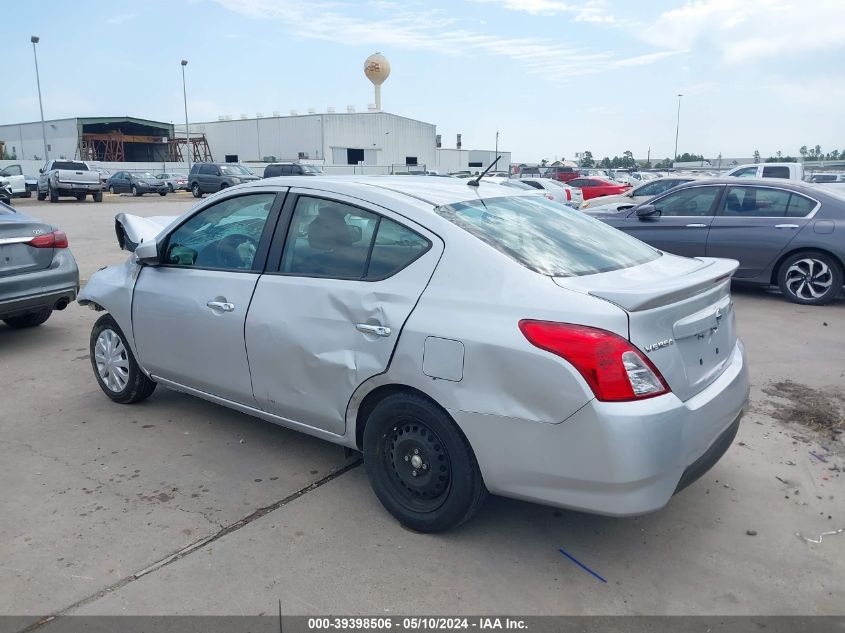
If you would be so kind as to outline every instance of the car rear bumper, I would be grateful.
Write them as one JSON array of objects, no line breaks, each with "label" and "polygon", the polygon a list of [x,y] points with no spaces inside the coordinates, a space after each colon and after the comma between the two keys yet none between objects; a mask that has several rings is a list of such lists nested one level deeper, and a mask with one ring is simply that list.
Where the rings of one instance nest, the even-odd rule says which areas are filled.
[{"label": "car rear bumper", "polygon": [[58,182],[55,188],[59,195],[71,195],[95,193],[103,189],[102,185],[98,182],[98,183],[87,184]]},{"label": "car rear bumper", "polygon": [[660,509],[678,492],[709,470],[725,452],[732,442],[747,403],[749,386],[746,358],[741,342],[737,342],[727,368],[715,382],[685,402],[671,394],[636,402],[618,403],[591,401],[562,423],[549,424],[450,410],[473,447],[487,487],[495,494],[611,516],[637,515]]},{"label": "car rear bumper", "polygon": [[5,277],[0,277],[0,319],[17,316],[43,308],[60,309],[75,299],[79,289],[79,276],[76,262],[69,251],[63,249],[56,254],[50,267],[43,270]]}]

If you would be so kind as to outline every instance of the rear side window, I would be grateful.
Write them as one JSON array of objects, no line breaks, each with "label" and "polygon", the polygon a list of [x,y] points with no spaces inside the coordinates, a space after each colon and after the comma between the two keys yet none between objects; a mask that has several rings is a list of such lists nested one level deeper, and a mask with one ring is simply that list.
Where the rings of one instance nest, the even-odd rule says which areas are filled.
[{"label": "rear side window", "polygon": [[206,175],[217,175],[217,170],[216,166],[209,164],[203,164],[200,168],[200,173]]},{"label": "rear side window", "polygon": [[377,214],[336,201],[303,196],[298,199],[284,248],[281,272],[295,275],[355,280],[373,280],[385,278],[404,268],[429,249],[430,241],[409,229]]},{"label": "rear side window", "polygon": [[787,208],[786,217],[806,217],[809,213],[815,209],[817,203],[813,200],[797,193],[792,193]]},{"label": "rear side window", "polygon": [[727,216],[756,217],[785,217],[790,200],[791,192],[783,190],[758,187],[729,187],[722,206],[723,208],[722,215]]},{"label": "rear side window", "polygon": [[764,166],[762,174],[763,178],[779,178],[790,179],[790,172],[789,167],[785,166]]},{"label": "rear side window", "polygon": [[586,186],[586,185],[589,181],[585,179],[581,178],[577,178],[570,181],[568,182],[569,186],[578,188]]},{"label": "rear side window", "polygon": [[578,276],[627,268],[657,259],[661,254],[651,247],[593,218],[537,196],[512,196],[467,201],[437,208],[436,213],[525,267],[541,274],[558,277]]},{"label": "rear side window", "polygon": [[757,167],[750,167],[741,169],[732,174],[733,177],[742,178],[755,178],[757,174]]},{"label": "rear side window", "polygon": [[265,167],[264,173],[264,177],[267,178],[279,176],[281,172],[281,167],[277,165],[269,165]]}]

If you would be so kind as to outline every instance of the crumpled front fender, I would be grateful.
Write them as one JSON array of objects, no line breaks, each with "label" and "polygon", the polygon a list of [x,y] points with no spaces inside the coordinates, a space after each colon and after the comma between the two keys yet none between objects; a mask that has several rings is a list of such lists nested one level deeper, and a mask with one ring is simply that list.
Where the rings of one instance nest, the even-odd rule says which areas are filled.
[{"label": "crumpled front fender", "polygon": [[121,264],[103,268],[92,275],[78,296],[78,304],[88,306],[96,310],[109,312],[122,330],[137,360],[131,317],[132,296],[136,279],[141,270],[141,266],[132,255]]}]

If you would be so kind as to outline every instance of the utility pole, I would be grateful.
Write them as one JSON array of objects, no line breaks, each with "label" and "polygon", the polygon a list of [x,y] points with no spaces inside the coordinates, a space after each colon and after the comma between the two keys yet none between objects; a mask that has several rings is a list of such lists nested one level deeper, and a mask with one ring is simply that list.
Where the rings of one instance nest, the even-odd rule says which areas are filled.
[{"label": "utility pole", "polygon": [[683,96],[683,94],[679,93],[677,95],[678,99],[678,103],[676,125],[675,148],[673,159],[673,164],[677,160],[678,154],[678,143],[679,127],[679,123],[681,103],[681,99]]},{"label": "utility pole", "polygon": [[35,63],[36,76],[39,102],[40,114],[43,140],[44,154],[44,161],[49,160],[48,151],[48,147],[46,135],[46,128],[44,118],[39,72],[37,58],[36,45],[41,39],[37,36],[31,36],[31,42],[33,47],[33,51]]},{"label": "utility pole", "polygon": [[190,140],[189,123],[188,116],[186,90],[185,68],[188,63],[188,61],[184,59],[181,59],[183,86],[183,95],[185,115],[186,133],[186,146],[188,157],[188,170],[190,173],[191,166],[192,148]]},{"label": "utility pole", "polygon": [[499,132],[497,129],[495,137],[495,145],[494,160],[499,157],[498,156],[498,146],[499,136]]}]

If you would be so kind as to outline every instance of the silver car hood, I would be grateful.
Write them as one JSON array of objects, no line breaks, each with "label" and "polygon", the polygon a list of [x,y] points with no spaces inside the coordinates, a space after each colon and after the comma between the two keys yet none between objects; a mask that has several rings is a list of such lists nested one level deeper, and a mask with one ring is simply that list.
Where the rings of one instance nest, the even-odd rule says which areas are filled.
[{"label": "silver car hood", "polygon": [[179,216],[159,216],[143,217],[135,215],[120,213],[115,216],[115,230],[118,243],[121,249],[133,252],[141,242],[153,239],[167,227],[175,221]]}]

